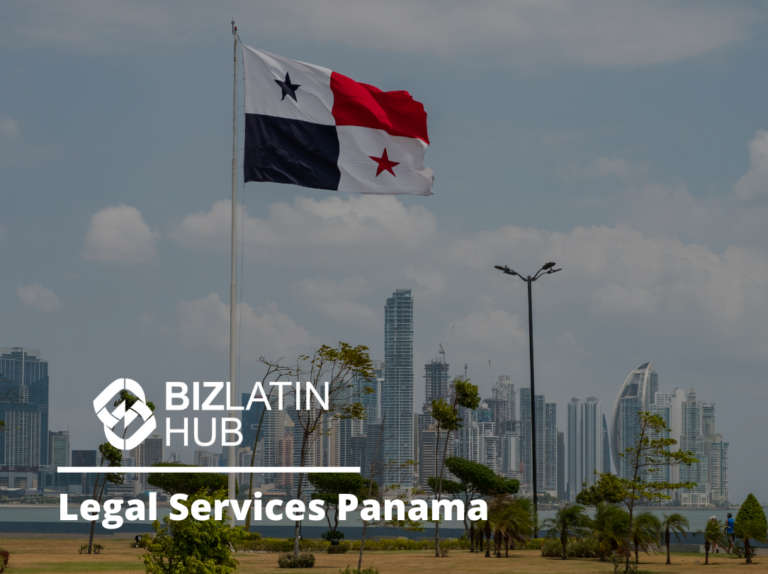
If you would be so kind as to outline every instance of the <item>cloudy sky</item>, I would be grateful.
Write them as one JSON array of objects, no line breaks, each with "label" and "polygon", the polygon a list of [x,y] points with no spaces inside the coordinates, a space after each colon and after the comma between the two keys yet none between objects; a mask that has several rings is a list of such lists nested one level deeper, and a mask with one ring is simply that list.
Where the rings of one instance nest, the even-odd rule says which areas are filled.
[{"label": "cloudy sky", "polygon": [[621,383],[641,363],[652,360],[663,390],[695,388],[700,399],[716,403],[717,429],[731,442],[731,498],[738,501],[751,491],[764,500],[768,458],[762,455],[768,361],[768,149],[765,3],[549,1],[441,1],[181,2],[62,0],[3,3],[0,15],[0,345],[38,348],[51,363],[51,429],[70,429],[75,448],[94,448],[103,435],[90,402],[114,377],[132,377],[157,396],[164,381],[227,380],[232,71],[231,15],[235,17],[245,44],[324,66],[385,90],[406,89],[427,107],[430,137],[426,163],[437,174],[433,197],[358,197],[269,184],[241,185],[241,381],[251,383],[262,376],[257,357],[291,357],[311,347],[341,340],[370,346],[373,358],[383,358],[383,304],[395,288],[411,288],[415,296],[416,403],[423,401],[422,367],[443,343],[454,375],[467,363],[469,375],[488,396],[492,380],[506,373],[520,387],[528,382],[526,285],[492,269],[502,263],[528,274],[550,259],[564,270],[534,285],[537,387],[558,405],[561,430],[569,398],[595,395],[610,411]]}]

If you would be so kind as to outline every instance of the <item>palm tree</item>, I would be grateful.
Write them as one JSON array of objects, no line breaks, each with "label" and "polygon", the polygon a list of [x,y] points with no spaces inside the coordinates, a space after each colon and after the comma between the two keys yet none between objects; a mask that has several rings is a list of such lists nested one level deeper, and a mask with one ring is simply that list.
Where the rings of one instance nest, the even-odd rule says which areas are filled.
[{"label": "palm tree", "polygon": [[581,538],[586,529],[587,521],[587,517],[584,511],[584,507],[580,505],[566,503],[563,507],[558,510],[555,517],[545,520],[541,526],[548,529],[547,538],[555,538],[559,537],[562,547],[562,559],[567,560],[567,545],[569,537]]},{"label": "palm tree", "polygon": [[697,531],[697,534],[700,534],[704,536],[705,544],[705,565],[708,565],[708,558],[709,552],[713,544],[725,545],[725,539],[722,524],[714,518],[707,521],[705,528],[706,529]]},{"label": "palm tree", "polygon": [[752,550],[750,544],[750,539],[766,543],[766,530],[765,523],[754,519],[746,519],[741,521],[737,521],[734,526],[734,531],[736,536],[743,539],[747,564],[752,564]]},{"label": "palm tree", "polygon": [[631,537],[635,548],[636,564],[639,564],[639,551],[641,549],[647,553],[652,550],[655,550],[658,545],[659,534],[661,527],[661,521],[649,511],[643,511],[638,514],[633,521]]},{"label": "palm tree", "polygon": [[690,528],[688,519],[679,513],[673,513],[668,515],[664,512],[661,528],[664,531],[665,541],[667,552],[667,559],[666,564],[671,566],[670,555],[670,532],[674,532],[679,543],[680,539],[679,537],[681,533],[687,540],[687,530]]},{"label": "palm tree", "polygon": [[503,540],[505,547],[505,554],[508,558],[509,543],[515,541],[524,542],[528,540],[533,530],[532,502],[528,499],[515,498],[507,493],[494,498],[489,507],[489,520],[495,528],[498,535],[497,556],[500,557],[500,544]]},{"label": "palm tree", "polygon": [[606,556],[615,551],[625,543],[627,536],[627,529],[629,521],[629,513],[620,507],[606,502],[597,503],[593,517],[589,522],[589,526],[593,533],[597,542],[600,561],[606,561]]}]

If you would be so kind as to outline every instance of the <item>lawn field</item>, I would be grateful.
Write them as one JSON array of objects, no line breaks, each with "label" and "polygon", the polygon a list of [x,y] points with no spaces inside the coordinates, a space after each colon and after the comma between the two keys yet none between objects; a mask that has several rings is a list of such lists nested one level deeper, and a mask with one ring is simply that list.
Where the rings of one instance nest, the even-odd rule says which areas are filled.
[{"label": "lawn field", "polygon": [[[363,567],[376,566],[381,574],[443,574],[570,573],[613,573],[613,565],[592,560],[570,559],[566,561],[541,557],[540,551],[512,551],[509,558],[489,558],[466,551],[452,551],[448,557],[436,559],[429,551],[365,552]],[[128,548],[130,540],[98,539],[104,547],[102,554],[87,556],[78,554],[78,549],[85,539],[7,539],[0,539],[0,546],[11,553],[7,574],[89,573],[96,572],[127,574],[145,571],[141,559],[144,550]],[[642,573],[745,572],[768,572],[768,556],[757,556],[751,566],[740,560],[721,555],[710,556],[710,567],[703,564],[704,556],[695,554],[672,554],[673,566],[665,566],[665,557],[661,555],[642,556],[640,569]],[[282,570],[277,567],[277,554],[238,554],[241,573],[286,574],[290,572],[308,572],[308,570]],[[315,554],[317,559],[314,571],[318,574],[336,574],[348,565],[356,566],[358,554],[351,552],[344,555]]]}]

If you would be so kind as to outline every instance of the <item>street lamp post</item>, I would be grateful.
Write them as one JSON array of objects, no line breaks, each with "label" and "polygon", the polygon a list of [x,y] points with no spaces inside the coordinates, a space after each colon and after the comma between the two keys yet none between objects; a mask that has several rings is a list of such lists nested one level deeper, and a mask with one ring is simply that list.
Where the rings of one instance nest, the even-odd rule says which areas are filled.
[{"label": "street lamp post", "polygon": [[532,283],[544,275],[554,274],[562,269],[553,269],[556,263],[550,262],[543,265],[541,269],[533,276],[529,276],[525,277],[506,266],[495,266],[495,268],[510,276],[517,276],[523,281],[527,283],[528,297],[529,351],[530,373],[531,415],[532,481],[534,513],[534,536],[538,536],[538,525],[537,504],[538,500],[537,489],[537,479],[538,472],[536,446],[536,419],[535,396],[534,357],[533,332],[532,309]]}]

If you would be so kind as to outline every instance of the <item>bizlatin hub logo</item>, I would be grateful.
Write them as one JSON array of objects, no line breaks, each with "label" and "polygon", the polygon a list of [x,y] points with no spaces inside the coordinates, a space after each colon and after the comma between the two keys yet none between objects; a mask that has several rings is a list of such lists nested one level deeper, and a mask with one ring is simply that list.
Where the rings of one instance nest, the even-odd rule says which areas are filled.
[{"label": "bizlatin hub logo", "polygon": [[[132,450],[140,444],[156,429],[157,423],[150,408],[146,405],[146,399],[143,389],[136,381],[125,378],[114,380],[93,402],[95,412],[104,425],[104,431],[109,444],[120,450]],[[142,417],[143,423],[128,439],[119,436],[113,430],[122,419],[125,430],[138,417]],[[107,407],[111,405],[115,395],[121,394],[123,390],[133,394],[138,400],[128,409],[125,400],[121,401],[114,411],[110,412]]]}]

